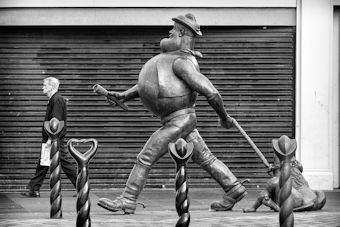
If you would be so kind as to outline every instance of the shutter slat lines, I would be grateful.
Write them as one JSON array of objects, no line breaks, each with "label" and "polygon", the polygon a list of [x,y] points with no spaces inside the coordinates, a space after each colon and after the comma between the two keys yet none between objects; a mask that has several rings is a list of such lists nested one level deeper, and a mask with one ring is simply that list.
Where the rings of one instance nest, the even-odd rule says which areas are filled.
[{"label": "shutter slat lines", "polygon": [[[47,99],[42,93],[42,80],[48,75],[58,77],[61,82],[60,92],[68,99],[68,131],[67,138],[96,138],[99,143],[98,151],[90,166],[91,187],[95,189],[114,188],[123,187],[137,155],[150,135],[160,126],[159,120],[143,107],[139,100],[128,102],[129,112],[109,106],[105,100],[92,92],[92,86],[98,83],[110,90],[123,91],[129,88],[137,82],[140,69],[147,60],[159,53],[159,43],[162,38],[167,36],[170,27],[8,27],[0,36],[0,129],[0,191],[22,190],[33,175],[40,151],[41,129],[46,107]],[[198,59],[202,73],[208,77],[220,92],[225,102],[228,113],[238,121],[267,158],[269,162],[273,161],[271,140],[284,134],[294,138],[295,72],[295,27],[206,27],[201,29],[205,35],[196,42],[196,50],[202,52],[204,59]],[[246,186],[252,188],[263,186],[268,177],[261,161],[246,141],[235,128],[227,130],[219,127],[217,115],[208,104],[204,97],[199,96],[197,103],[198,129],[213,153],[222,161],[241,179],[250,178],[252,182]],[[146,187],[173,187],[175,175],[175,164],[167,153],[154,167],[150,174]],[[190,187],[219,187],[208,174],[193,163],[189,161],[188,170]],[[63,189],[73,188],[63,174]],[[42,187],[48,189],[48,179]]]}]

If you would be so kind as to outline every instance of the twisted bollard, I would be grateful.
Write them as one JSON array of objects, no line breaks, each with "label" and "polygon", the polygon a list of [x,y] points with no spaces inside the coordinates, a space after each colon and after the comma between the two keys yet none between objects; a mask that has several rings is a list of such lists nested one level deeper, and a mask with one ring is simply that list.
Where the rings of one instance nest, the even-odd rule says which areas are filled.
[{"label": "twisted bollard", "polygon": [[291,158],[294,156],[296,148],[296,140],[290,140],[287,136],[283,135],[277,140],[273,140],[274,150],[280,161],[280,170],[279,185],[280,189],[279,194],[279,204],[280,208],[279,217],[280,227],[289,227],[294,226],[294,217],[293,213],[294,203],[291,193],[292,189],[292,182],[290,177],[291,173],[291,165],[290,167]]},{"label": "twisted bollard", "polygon": [[[68,142],[68,146],[70,153],[76,161],[78,165],[78,172],[76,185],[77,189],[77,216],[76,227],[91,227],[90,210],[90,204],[89,195],[90,189],[88,179],[89,179],[88,174],[88,165],[90,161],[96,153],[98,144],[97,140],[93,139],[80,139],[82,140],[74,139],[70,139]],[[76,150],[73,146],[72,142],[80,143],[84,143],[91,142],[91,148],[83,154]]]},{"label": "twisted bollard", "polygon": [[47,133],[51,139],[51,144],[50,161],[51,159],[50,168],[50,190],[51,188],[50,197],[50,202],[51,206],[50,211],[50,218],[62,218],[62,212],[61,207],[62,203],[61,190],[61,183],[60,179],[61,175],[60,156],[60,152],[58,148],[58,135],[64,126],[64,121],[60,121],[53,117],[50,121],[44,121],[44,127]]},{"label": "twisted bollard", "polygon": [[176,163],[176,211],[180,217],[176,224],[176,227],[185,227],[189,226],[190,221],[189,204],[190,203],[187,195],[188,193],[188,187],[186,173],[186,165],[188,161],[192,154],[193,148],[193,143],[186,143],[183,139],[179,138],[175,143],[169,143],[169,148],[170,154]]}]

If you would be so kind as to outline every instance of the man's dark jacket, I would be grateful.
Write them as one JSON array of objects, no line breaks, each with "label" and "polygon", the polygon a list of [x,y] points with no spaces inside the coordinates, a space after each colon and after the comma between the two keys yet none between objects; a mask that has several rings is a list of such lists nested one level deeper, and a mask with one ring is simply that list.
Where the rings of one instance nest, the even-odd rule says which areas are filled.
[{"label": "man's dark jacket", "polygon": [[[49,99],[44,122],[45,121],[49,121],[53,118],[55,117],[56,118],[60,121],[64,121],[64,127],[61,132],[60,137],[61,139],[65,137],[67,129],[67,106],[64,98],[57,92]],[[46,143],[48,139],[48,135],[45,130],[43,125],[42,134],[42,143]]]}]

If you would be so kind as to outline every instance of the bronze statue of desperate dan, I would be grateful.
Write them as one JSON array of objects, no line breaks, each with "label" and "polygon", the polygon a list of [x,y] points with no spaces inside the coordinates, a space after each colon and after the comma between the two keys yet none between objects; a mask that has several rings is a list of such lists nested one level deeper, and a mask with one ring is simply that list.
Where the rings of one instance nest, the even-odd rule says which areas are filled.
[{"label": "bronze statue of desperate dan", "polygon": [[210,174],[219,184],[225,192],[222,200],[211,204],[211,210],[222,211],[231,210],[235,204],[246,195],[246,189],[237,179],[227,166],[213,155],[196,129],[196,116],[194,107],[198,93],[206,97],[209,104],[216,112],[220,119],[221,126],[228,129],[233,126],[233,119],[225,112],[223,101],[220,94],[207,77],[201,74],[196,57],[202,57],[201,53],[194,51],[195,36],[202,36],[200,28],[193,14],[187,14],[172,18],[174,25],[168,38],[162,39],[160,43],[161,53],[153,57],[145,63],[140,72],[138,82],[135,86],[121,93],[108,91],[107,96],[113,96],[120,104],[139,97],[144,105],[156,116],[160,118],[162,125],[149,139],[139,154],[121,195],[113,200],[105,198],[99,200],[98,205],[110,211],[115,212],[121,210],[128,214],[134,214],[138,198],[146,182],[149,172],[153,166],[168,150],[168,144],[182,138],[194,145],[192,160]]}]

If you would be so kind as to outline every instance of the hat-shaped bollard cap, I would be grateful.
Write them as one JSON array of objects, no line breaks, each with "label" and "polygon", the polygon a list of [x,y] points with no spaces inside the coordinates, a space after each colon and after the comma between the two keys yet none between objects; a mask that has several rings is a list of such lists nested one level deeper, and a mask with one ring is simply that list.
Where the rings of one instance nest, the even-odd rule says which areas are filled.
[{"label": "hat-shaped bollard cap", "polygon": [[50,129],[52,133],[56,133],[58,129],[59,125],[59,120],[55,118],[52,118],[49,122]]},{"label": "hat-shaped bollard cap", "polygon": [[291,139],[287,136],[286,135],[282,135],[279,139],[273,139],[272,142],[274,150],[281,155],[286,156],[292,153],[294,153],[297,147],[297,144],[295,139]]},{"label": "hat-shaped bollard cap", "polygon": [[63,129],[64,125],[64,121],[60,121],[56,118],[54,117],[49,121],[45,121],[44,123],[44,127],[46,131],[49,135],[51,137],[56,137],[59,132]]},{"label": "hat-shaped bollard cap", "polygon": [[175,145],[178,155],[183,158],[183,156],[184,158],[187,152],[187,146],[186,148],[187,143],[182,139],[180,139],[176,141]]}]

